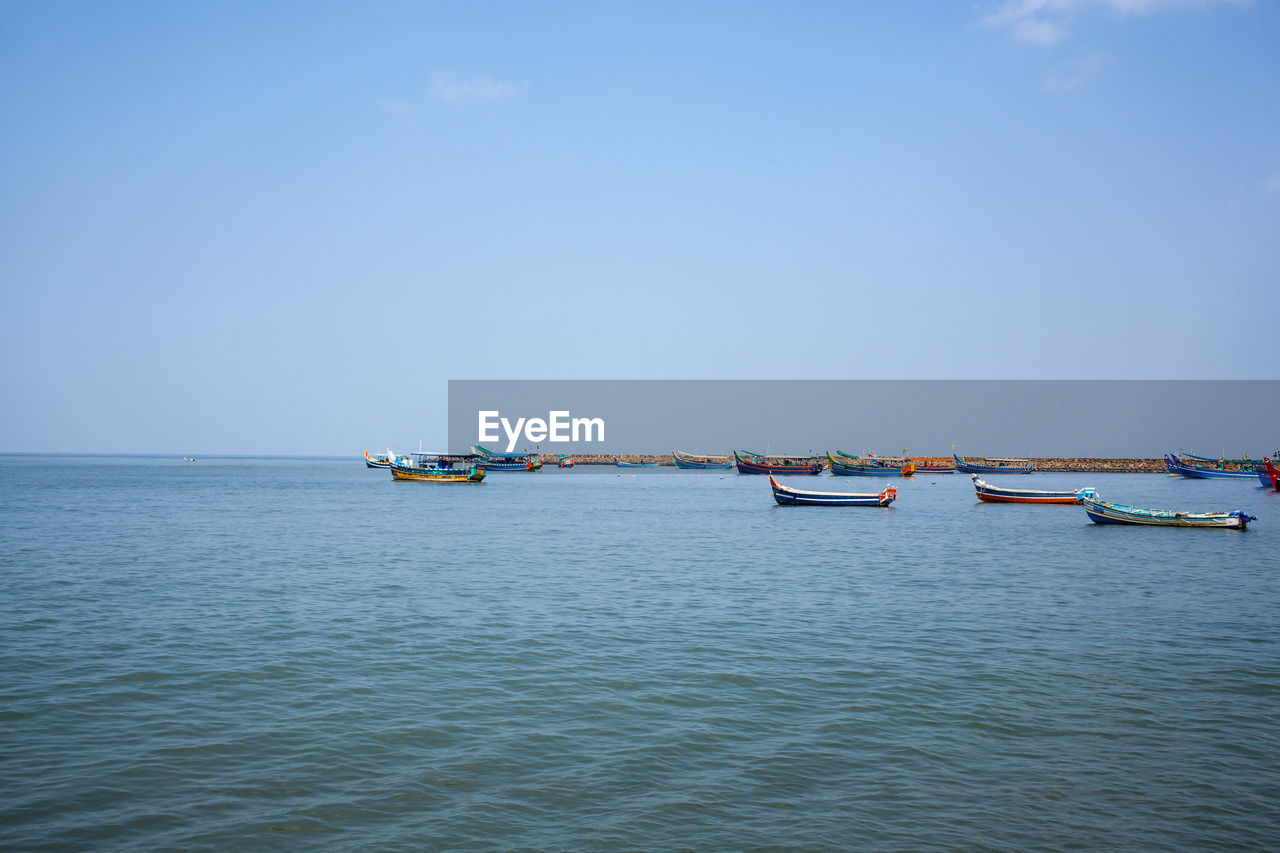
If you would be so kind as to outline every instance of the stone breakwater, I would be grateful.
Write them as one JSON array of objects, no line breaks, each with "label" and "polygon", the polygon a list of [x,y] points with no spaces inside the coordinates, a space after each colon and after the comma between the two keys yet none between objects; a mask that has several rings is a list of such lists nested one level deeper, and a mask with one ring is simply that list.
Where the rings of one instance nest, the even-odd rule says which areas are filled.
[{"label": "stone breakwater", "polygon": [[[1044,472],[1151,473],[1164,473],[1166,469],[1163,458],[1098,458],[1046,457],[1030,459],[1036,466],[1036,470]],[[670,454],[571,454],[576,465],[614,465],[618,461],[636,464],[657,464],[661,466],[674,466],[674,457]],[[555,465],[558,456],[544,454],[542,458],[546,464]],[[973,457],[965,461],[981,462],[981,458]]]}]

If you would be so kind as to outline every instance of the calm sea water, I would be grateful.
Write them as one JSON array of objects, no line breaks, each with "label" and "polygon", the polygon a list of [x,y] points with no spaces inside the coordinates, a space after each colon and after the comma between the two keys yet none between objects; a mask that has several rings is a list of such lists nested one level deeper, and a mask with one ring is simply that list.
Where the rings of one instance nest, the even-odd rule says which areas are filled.
[{"label": "calm sea water", "polygon": [[[600,469],[494,474],[481,486],[402,484],[358,461],[0,457],[0,846],[15,848],[618,850],[1055,849],[1277,849],[1280,841],[1280,498],[1251,483],[1177,480],[1163,475],[1041,475],[1004,479],[1039,488],[1095,486],[1107,500],[1186,510],[1247,509],[1260,520],[1246,533],[1093,526],[1080,508],[978,505],[965,475],[898,480],[899,500],[891,509],[775,507],[765,479],[729,473]],[[878,488],[878,480],[800,478],[811,486]]]}]

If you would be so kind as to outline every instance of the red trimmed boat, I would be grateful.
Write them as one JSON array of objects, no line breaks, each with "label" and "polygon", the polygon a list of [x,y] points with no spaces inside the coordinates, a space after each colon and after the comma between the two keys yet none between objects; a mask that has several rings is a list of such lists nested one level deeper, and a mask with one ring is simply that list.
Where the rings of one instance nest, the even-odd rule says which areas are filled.
[{"label": "red trimmed boat", "polygon": [[1067,504],[1079,503],[1082,495],[1092,495],[1096,492],[1091,488],[1087,488],[1070,491],[1058,491],[1000,488],[986,483],[976,474],[972,474],[972,479],[978,499],[985,502],[1004,503]]}]

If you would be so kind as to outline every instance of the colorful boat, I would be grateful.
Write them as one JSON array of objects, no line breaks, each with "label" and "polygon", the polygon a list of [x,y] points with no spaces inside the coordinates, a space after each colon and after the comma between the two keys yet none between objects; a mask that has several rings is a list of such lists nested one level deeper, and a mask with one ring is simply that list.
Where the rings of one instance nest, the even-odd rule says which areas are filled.
[{"label": "colorful boat", "polygon": [[[394,480],[439,483],[481,483],[485,477],[485,471],[478,466],[472,457],[443,454],[412,454],[413,458],[408,456],[392,457],[388,464]],[[472,460],[467,465],[466,460]]]},{"label": "colorful boat", "polygon": [[819,475],[827,464],[819,457],[803,457],[769,456],[742,451],[734,451],[735,463],[740,474],[777,474],[800,475]]},{"label": "colorful boat", "polygon": [[618,459],[615,463],[616,467],[625,468],[656,468],[660,466],[657,462],[649,463],[638,463],[628,462]]},{"label": "colorful boat", "polygon": [[1095,496],[1096,492],[1092,487],[1069,491],[1058,491],[1000,488],[986,483],[976,474],[971,474],[972,479],[978,499],[985,502],[1006,503],[1067,504],[1078,504],[1082,495]]},{"label": "colorful boat", "polygon": [[372,455],[365,449],[364,455],[367,468],[388,468],[389,464],[390,452],[383,454]]},{"label": "colorful boat", "polygon": [[731,456],[717,456],[689,454],[676,451],[672,451],[676,467],[683,469],[712,470],[726,470],[734,468],[734,464]]},{"label": "colorful boat", "polygon": [[1259,465],[1257,471],[1257,475],[1262,485],[1270,488],[1274,490],[1280,490],[1280,469],[1269,459],[1264,459]]},{"label": "colorful boat", "polygon": [[561,453],[558,457],[557,463],[559,468],[573,468],[575,464],[573,459]]},{"label": "colorful boat", "polygon": [[[1251,467],[1247,469],[1239,468],[1230,468],[1210,467],[1206,464],[1192,464],[1175,455],[1165,454],[1166,467],[1169,473],[1178,476],[1195,479],[1253,479],[1257,474],[1256,467]],[[1250,466],[1256,466],[1257,462],[1251,462]]]},{"label": "colorful boat", "polygon": [[1145,509],[1110,503],[1095,496],[1082,496],[1080,500],[1087,515],[1094,523],[1201,528],[1236,529],[1245,530],[1248,522],[1257,519],[1243,511],[1192,513]]},{"label": "colorful boat", "polygon": [[895,488],[888,486],[879,493],[844,493],[797,489],[781,485],[773,476],[768,475],[775,500],[780,505],[829,506],[870,506],[887,507],[896,499],[897,493]]},{"label": "colorful boat", "polygon": [[866,459],[890,462],[898,462],[900,466],[904,466],[908,463],[914,465],[916,473],[925,474],[938,474],[955,473],[956,467],[953,459],[949,457],[883,457],[868,453],[865,457],[837,450],[835,454],[843,460],[851,460],[856,464]]},{"label": "colorful boat", "polygon": [[472,447],[478,457],[477,464],[482,470],[491,471],[538,471],[543,465],[542,457],[538,454],[496,453],[477,444]]},{"label": "colorful boat", "polygon": [[915,465],[905,458],[893,459],[870,457],[860,458],[841,453],[838,457],[828,452],[827,457],[829,461],[832,474],[838,476],[901,476],[908,477],[916,473]]},{"label": "colorful boat", "polygon": [[1029,459],[1008,458],[982,458],[982,462],[967,462],[957,455],[953,454],[955,470],[966,473],[993,474],[1028,474],[1034,472],[1035,466]]}]

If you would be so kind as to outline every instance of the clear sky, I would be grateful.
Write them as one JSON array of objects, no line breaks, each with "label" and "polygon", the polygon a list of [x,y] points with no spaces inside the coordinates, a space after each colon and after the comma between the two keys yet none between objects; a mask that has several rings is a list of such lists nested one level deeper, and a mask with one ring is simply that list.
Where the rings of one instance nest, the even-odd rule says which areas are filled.
[{"label": "clear sky", "polygon": [[1024,0],[965,3],[204,3],[10,2],[0,3],[0,451],[359,453],[364,447],[444,445],[448,378],[1274,378],[1280,376],[1280,6],[1273,0]]}]

